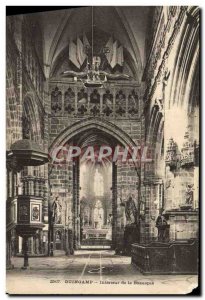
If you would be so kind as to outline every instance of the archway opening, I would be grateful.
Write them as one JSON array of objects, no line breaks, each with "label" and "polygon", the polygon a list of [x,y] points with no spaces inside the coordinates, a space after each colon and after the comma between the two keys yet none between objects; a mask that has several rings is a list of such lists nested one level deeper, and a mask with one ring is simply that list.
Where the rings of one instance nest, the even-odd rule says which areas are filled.
[{"label": "archway opening", "polygon": [[[115,244],[117,217],[117,168],[116,163],[112,161],[112,155],[99,161],[99,154],[101,147],[107,147],[113,152],[116,146],[120,146],[121,145],[117,139],[99,129],[93,130],[89,130],[83,133],[77,135],[68,143],[77,146],[81,149],[82,155],[73,161],[73,214],[74,236],[74,245],[75,249],[94,249],[98,248],[108,249],[110,248],[115,249]],[[86,156],[86,152],[90,154]],[[93,152],[94,157],[91,156]]]},{"label": "archway opening", "polygon": [[[68,246],[75,250],[82,248],[110,248],[116,251],[116,253],[123,253],[127,251],[125,248],[125,228],[129,229],[134,241],[139,239],[139,235],[133,234],[132,229],[138,232],[139,227],[137,222],[139,214],[139,200],[138,202],[139,186],[137,168],[138,161],[133,161],[133,155],[137,160],[139,153],[135,150],[139,150],[135,143],[123,130],[109,122],[105,122],[99,118],[89,118],[82,123],[78,122],[71,127],[66,128],[53,142],[50,148],[51,158],[57,156],[61,162],[59,166],[52,164],[50,184],[52,195],[57,196],[62,207],[61,220],[54,220],[53,227],[54,232],[60,225],[63,232],[65,225],[71,232],[71,236],[65,235],[65,243],[62,240],[62,250],[65,245],[66,250]],[[110,149],[110,154],[99,161],[100,152],[103,147]],[[81,155],[74,155],[73,160],[66,159],[64,164],[64,159],[75,147],[74,154],[79,151]],[[55,237],[51,232],[51,242],[53,239],[53,248],[55,251]],[[94,188],[103,184],[103,188]],[[69,237],[71,242],[66,242]],[[93,150],[93,159],[91,158]],[[87,153],[88,157],[84,154]]]},{"label": "archway opening", "polygon": [[110,162],[105,165],[99,164],[91,164],[81,163],[80,166],[80,242],[81,248],[97,248],[101,247],[106,248],[110,248],[112,241],[112,220],[113,216],[112,197],[112,163]]}]

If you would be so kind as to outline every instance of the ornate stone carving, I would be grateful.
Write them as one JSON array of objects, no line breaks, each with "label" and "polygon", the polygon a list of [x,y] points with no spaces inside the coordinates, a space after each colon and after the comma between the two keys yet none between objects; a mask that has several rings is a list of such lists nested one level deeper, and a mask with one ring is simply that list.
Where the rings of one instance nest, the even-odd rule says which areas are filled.
[{"label": "ornate stone carving", "polygon": [[129,94],[128,99],[128,112],[130,116],[130,117],[134,117],[138,114],[139,100],[138,95],[133,89],[132,92]]},{"label": "ornate stone carving", "polygon": [[36,205],[32,204],[31,211],[31,220],[34,221],[38,221],[39,223],[40,219],[40,205]]},{"label": "ornate stone carving", "polygon": [[166,158],[165,159],[166,165],[170,166],[170,170],[177,169],[175,168],[179,167],[180,161],[180,156],[176,142],[174,142],[173,138],[170,138],[167,148]]},{"label": "ornate stone carving", "polygon": [[194,184],[188,184],[186,189],[185,196],[185,204],[187,205],[191,205],[192,207],[193,203],[193,196]]},{"label": "ornate stone carving", "polygon": [[64,111],[68,112],[70,115],[75,109],[74,110],[75,103],[75,94],[71,88],[68,88],[64,95]]},{"label": "ornate stone carving", "polygon": [[88,94],[84,91],[86,90],[82,89],[78,92],[78,104],[85,104],[83,105],[87,104],[88,100]]},{"label": "ornate stone carving", "polygon": [[[168,42],[168,43],[163,55],[161,55],[162,59],[161,58],[161,62],[157,70],[156,76],[155,76],[153,84],[152,83],[148,85],[144,95],[145,102],[147,98],[148,99],[147,101],[152,98],[157,86],[157,82],[160,78],[162,73],[162,71],[165,65],[165,61],[166,61],[170,53],[172,48],[178,32],[183,21],[187,7],[185,6],[181,7],[180,6],[180,10],[177,21],[175,22],[173,30]],[[159,58],[157,59],[155,54],[153,54],[153,57],[155,57],[155,62],[153,63],[152,61],[150,64],[150,69],[146,71],[150,78],[151,75],[149,73],[153,71],[153,77],[157,66],[157,61]],[[164,29],[167,31],[167,28]]]},{"label": "ornate stone carving", "polygon": [[29,223],[29,205],[25,204],[19,204],[19,221],[28,221]]},{"label": "ornate stone carving", "polygon": [[83,104],[78,108],[78,113],[79,111],[80,115],[84,115],[87,111],[87,110]]},{"label": "ornate stone carving", "polygon": [[125,95],[121,89],[117,94],[116,97],[116,114],[122,117],[123,116],[125,115],[126,109],[126,99]]},{"label": "ornate stone carving", "polygon": [[95,104],[100,104],[100,95],[97,91],[96,89],[91,93],[90,98],[90,103]]},{"label": "ornate stone carving", "polygon": [[94,116],[95,116],[99,115],[100,111],[97,106],[98,105],[94,105],[90,111],[93,115]]},{"label": "ornate stone carving", "polygon": [[61,111],[62,107],[62,94],[58,87],[56,86],[54,90],[52,91],[51,96],[51,109],[54,113],[58,113],[56,112]]},{"label": "ornate stone carving", "polygon": [[183,146],[181,152],[181,167],[189,167],[194,165],[194,143],[191,141],[190,136],[188,130],[185,134],[184,139],[185,140],[183,144]]},{"label": "ornate stone carving", "polygon": [[125,112],[125,108],[124,110],[120,104],[118,108],[116,111],[116,113],[120,116],[124,116]]},{"label": "ornate stone carving", "polygon": [[103,110],[103,112],[106,116],[110,116],[112,113],[112,111],[108,105],[107,104]]},{"label": "ornate stone carving", "polygon": [[109,90],[106,90],[106,92],[103,96],[103,102],[106,106],[107,105],[111,106],[113,103],[113,96]]},{"label": "ornate stone carving", "polygon": [[106,92],[103,96],[103,114],[108,117],[113,115],[113,96],[109,90],[106,90]]}]

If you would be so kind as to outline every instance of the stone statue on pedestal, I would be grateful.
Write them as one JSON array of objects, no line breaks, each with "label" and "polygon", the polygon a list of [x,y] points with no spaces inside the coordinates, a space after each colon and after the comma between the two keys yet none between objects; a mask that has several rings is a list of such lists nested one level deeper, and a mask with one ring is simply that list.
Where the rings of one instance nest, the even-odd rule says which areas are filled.
[{"label": "stone statue on pedestal", "polygon": [[61,216],[62,206],[59,201],[58,196],[57,196],[54,201],[52,205],[52,215],[53,223],[56,224],[61,224]]}]

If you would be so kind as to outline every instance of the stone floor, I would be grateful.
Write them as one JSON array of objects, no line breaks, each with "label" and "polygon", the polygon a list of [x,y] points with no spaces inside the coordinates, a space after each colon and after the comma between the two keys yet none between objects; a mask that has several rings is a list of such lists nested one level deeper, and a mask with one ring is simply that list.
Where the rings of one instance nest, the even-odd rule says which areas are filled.
[{"label": "stone floor", "polygon": [[74,256],[66,257],[67,256],[55,257],[35,257],[29,259],[30,268],[22,271],[23,257],[17,257],[13,258],[14,269],[7,271],[7,293],[12,294],[93,294],[178,294],[191,292],[193,288],[197,286],[197,275],[159,275],[145,276],[141,274],[131,262],[131,258],[123,256],[116,256],[112,250],[99,250],[95,251],[89,250],[82,250],[76,252]]}]

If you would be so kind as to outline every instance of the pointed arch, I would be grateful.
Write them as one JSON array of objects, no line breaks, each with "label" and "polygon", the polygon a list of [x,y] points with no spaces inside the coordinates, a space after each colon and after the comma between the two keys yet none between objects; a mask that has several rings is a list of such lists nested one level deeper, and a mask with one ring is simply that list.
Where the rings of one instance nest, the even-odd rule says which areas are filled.
[{"label": "pointed arch", "polygon": [[199,7],[191,7],[187,12],[186,20],[184,21],[184,25],[182,29],[178,49],[176,52],[176,63],[174,69],[170,93],[170,101],[169,105],[170,107],[175,104],[178,106],[186,105],[188,111],[188,105],[190,102],[190,97],[192,93],[191,88],[193,86],[194,78],[199,60],[199,32],[200,28],[199,15]]},{"label": "pointed arch", "polygon": [[88,118],[83,121],[83,123],[80,121],[73,124],[62,131],[55,139],[52,143],[49,148],[49,152],[52,153],[53,150],[58,146],[63,145],[70,140],[75,136],[78,134],[82,133],[91,129],[95,130],[98,129],[110,136],[113,136],[118,142],[124,146],[130,147],[132,150],[132,148],[137,146],[135,142],[132,140],[130,136],[117,126],[107,121],[103,120],[99,118]]}]

